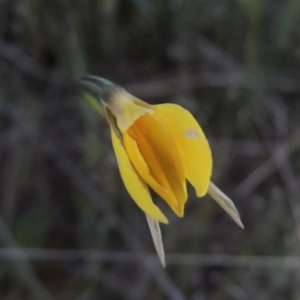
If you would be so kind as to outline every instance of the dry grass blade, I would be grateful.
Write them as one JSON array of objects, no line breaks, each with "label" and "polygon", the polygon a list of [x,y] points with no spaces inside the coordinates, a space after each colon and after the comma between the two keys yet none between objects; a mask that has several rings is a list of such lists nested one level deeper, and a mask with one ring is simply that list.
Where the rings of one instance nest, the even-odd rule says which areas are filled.
[{"label": "dry grass blade", "polygon": [[19,261],[13,261],[14,268],[12,269],[16,276],[18,276],[26,287],[28,288],[33,298],[34,299],[53,300],[53,298],[40,279],[36,276],[35,272],[30,263],[26,255],[22,250],[22,249],[17,247],[17,244],[14,239],[9,229],[1,216],[0,217],[0,239],[1,243],[7,247],[13,247],[15,255],[19,257]]}]

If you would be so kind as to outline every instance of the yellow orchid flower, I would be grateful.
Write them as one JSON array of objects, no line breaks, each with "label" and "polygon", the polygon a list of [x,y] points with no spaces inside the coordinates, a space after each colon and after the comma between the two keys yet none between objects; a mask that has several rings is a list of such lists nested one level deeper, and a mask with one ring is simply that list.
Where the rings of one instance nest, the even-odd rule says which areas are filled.
[{"label": "yellow orchid flower", "polygon": [[94,98],[88,98],[91,105],[99,111],[99,103],[102,103],[111,131],[112,142],[122,179],[129,194],[139,207],[146,215],[155,246],[162,265],[165,266],[164,252],[159,223],[168,223],[167,218],[153,201],[149,191],[149,187],[155,191],[170,207],[177,216],[183,217],[185,204],[188,198],[186,186],[186,179],[195,188],[197,197],[202,197],[208,193],[233,219],[239,226],[243,228],[238,212],[230,199],[224,194],[210,181],[212,170],[212,160],[211,151],[207,140],[200,126],[191,114],[185,109],[178,105],[170,104],[151,105],[132,96],[122,88],[105,79],[94,76],[86,76],[81,81],[81,86],[94,94]]}]

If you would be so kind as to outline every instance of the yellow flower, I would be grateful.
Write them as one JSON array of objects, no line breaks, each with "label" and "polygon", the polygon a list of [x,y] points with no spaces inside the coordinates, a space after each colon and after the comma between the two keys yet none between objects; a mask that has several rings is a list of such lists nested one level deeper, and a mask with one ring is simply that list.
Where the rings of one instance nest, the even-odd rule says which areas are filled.
[{"label": "yellow flower", "polygon": [[[112,141],[122,179],[128,192],[136,203],[146,214],[157,252],[163,265],[165,264],[163,246],[158,222],[168,223],[167,218],[153,201],[149,191],[149,187],[155,191],[167,203],[177,216],[183,217],[185,204],[188,198],[186,186],[186,179],[195,188],[197,197],[201,197],[209,193],[229,214],[239,226],[243,227],[236,209],[232,201],[210,182],[212,170],[212,159],[210,147],[204,134],[196,120],[186,109],[174,104],[151,105],[132,96],[122,88],[104,79],[93,76],[87,76],[82,79],[81,84],[95,95],[97,100],[102,102],[110,126]],[[94,98],[90,98],[90,102],[97,110],[98,104]]]}]

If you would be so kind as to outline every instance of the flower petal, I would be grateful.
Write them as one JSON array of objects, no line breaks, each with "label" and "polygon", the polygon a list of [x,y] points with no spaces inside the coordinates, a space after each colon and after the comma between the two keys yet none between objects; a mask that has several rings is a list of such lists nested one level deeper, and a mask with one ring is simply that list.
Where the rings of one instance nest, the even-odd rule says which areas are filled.
[{"label": "flower petal", "polygon": [[116,119],[117,124],[118,128],[122,133],[126,131],[134,122],[142,116],[146,114],[150,114],[154,113],[150,106],[146,107],[143,101],[136,102],[133,96],[128,93],[123,89],[117,86],[111,86],[109,92],[108,100],[104,101],[105,105]]},{"label": "flower petal", "polygon": [[136,172],[132,165],[124,148],[120,140],[117,136],[112,126],[111,127],[111,133],[113,146],[117,159],[119,167],[120,173],[126,188],[130,195],[136,203],[141,209],[155,220],[164,223],[168,223],[168,221],[164,214],[161,211],[153,202],[147,186],[144,182],[139,176]]},{"label": "flower petal", "polygon": [[172,138],[168,129],[154,114],[144,116],[137,120],[123,135],[125,149],[129,157],[137,172],[146,183],[158,194],[164,199],[178,216],[182,217],[184,205],[187,199],[186,185],[185,180],[184,171],[179,152],[175,143]]},{"label": "flower petal", "polygon": [[160,227],[158,222],[146,214],[146,218],[149,226],[152,237],[158,256],[161,263],[164,268],[166,265],[165,260],[165,256],[162,238]]},{"label": "flower petal", "polygon": [[210,180],[212,169],[212,159],[210,147],[202,130],[197,122],[191,114],[185,109],[178,105],[172,104],[153,105],[155,112],[159,117],[167,126],[178,146],[182,159],[187,179],[194,187],[198,197],[204,196],[207,192]]}]

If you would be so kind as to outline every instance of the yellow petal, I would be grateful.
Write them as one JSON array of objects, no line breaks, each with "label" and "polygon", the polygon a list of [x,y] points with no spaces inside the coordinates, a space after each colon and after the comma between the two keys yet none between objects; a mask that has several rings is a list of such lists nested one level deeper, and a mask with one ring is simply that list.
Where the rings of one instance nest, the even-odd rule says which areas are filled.
[{"label": "yellow petal", "polygon": [[155,220],[164,223],[168,223],[168,221],[164,214],[161,211],[153,202],[147,186],[144,182],[139,176],[134,169],[122,144],[120,140],[117,136],[112,125],[111,128],[111,133],[113,146],[117,159],[119,167],[120,173],[126,188],[130,195],[136,203],[141,209]]},{"label": "yellow petal", "polygon": [[[144,181],[163,199],[164,199],[178,216],[183,216],[183,208],[179,206],[178,202],[176,198],[170,189],[169,185],[165,178],[166,177],[161,176],[160,181],[165,183],[165,186],[163,186],[155,180],[144,158],[141,154],[139,150],[138,146],[135,140],[130,137],[127,133],[124,133],[124,143],[126,148],[126,152],[127,152],[137,172]],[[152,166],[156,166],[156,173],[163,173],[162,169],[158,162],[155,163],[153,159],[152,161],[153,162]]]},{"label": "yellow petal", "polygon": [[143,180],[158,194],[164,199],[178,216],[182,217],[184,205],[187,199],[186,185],[185,180],[184,171],[179,152],[175,144],[167,127],[153,114],[143,116],[134,123],[123,136],[125,149],[130,159],[136,170]]},{"label": "yellow petal", "polygon": [[134,97],[128,93],[123,89],[119,87],[115,87],[113,90],[111,87],[109,99],[104,102],[107,107],[116,119],[117,124],[118,128],[122,133],[126,131],[137,119],[146,114],[150,114],[154,113],[150,105],[147,106],[143,105],[144,101],[136,102]]},{"label": "yellow petal", "polygon": [[133,102],[138,105],[145,108],[152,110],[153,110],[153,105],[150,104],[135,97],[131,95],[132,97]]},{"label": "yellow petal", "polygon": [[179,150],[181,155],[187,179],[194,187],[198,197],[204,196],[207,192],[210,180],[212,169],[212,159],[210,147],[202,130],[197,122],[191,114],[186,109],[174,104],[162,104],[153,106],[156,113],[159,117],[167,126],[177,144]]}]

